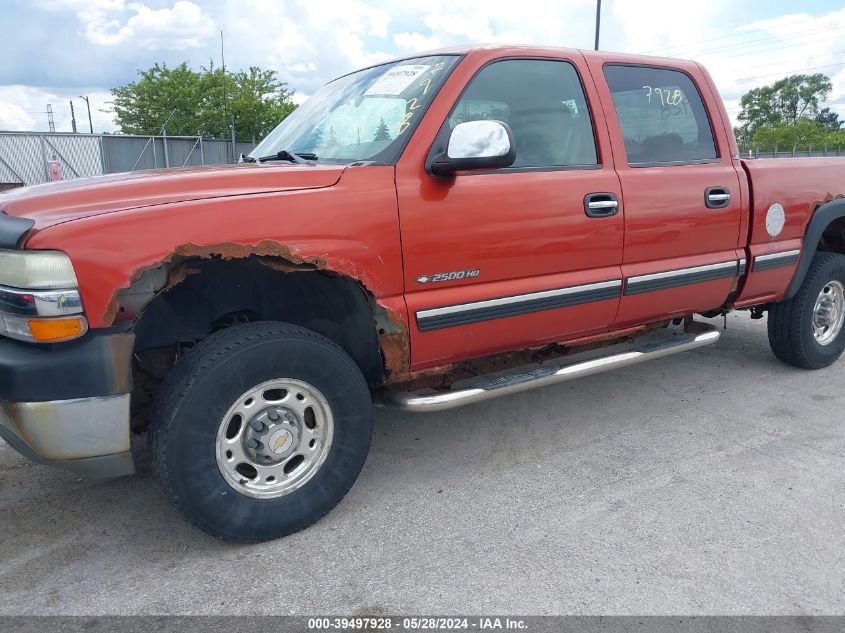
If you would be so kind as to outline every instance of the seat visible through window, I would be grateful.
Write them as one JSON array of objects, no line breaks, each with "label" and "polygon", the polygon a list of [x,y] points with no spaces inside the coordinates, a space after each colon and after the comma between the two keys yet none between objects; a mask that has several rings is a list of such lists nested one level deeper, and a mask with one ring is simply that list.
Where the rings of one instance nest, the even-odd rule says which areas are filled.
[{"label": "seat visible through window", "polygon": [[597,164],[597,155],[592,126],[582,86],[574,67],[569,62],[550,60],[506,60],[491,64],[479,72],[456,105],[449,121],[451,128],[463,121],[486,118],[500,120],[510,125],[515,141],[516,157],[513,167],[546,167],[589,166]]}]

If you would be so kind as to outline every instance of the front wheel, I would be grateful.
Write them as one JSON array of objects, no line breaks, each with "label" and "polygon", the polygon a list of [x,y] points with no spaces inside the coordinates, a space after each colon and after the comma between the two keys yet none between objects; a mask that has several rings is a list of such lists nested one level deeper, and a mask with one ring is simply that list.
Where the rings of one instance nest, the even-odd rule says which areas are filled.
[{"label": "front wheel", "polygon": [[341,348],[315,332],[290,324],[263,322],[236,326],[213,335],[195,347],[164,381],[152,415],[151,445],[157,477],[180,510],[201,529],[217,537],[240,542],[255,542],[280,537],[307,527],[330,511],[353,485],[366,459],[372,434],[372,405],[368,387],[357,365]]},{"label": "front wheel", "polygon": [[845,321],[845,256],[833,253],[819,252],[814,256],[803,282],[794,298],[772,305],[768,315],[768,332],[770,345],[775,356],[785,363],[807,369],[819,369],[830,365],[838,359],[845,349],[845,337],[842,332]]}]

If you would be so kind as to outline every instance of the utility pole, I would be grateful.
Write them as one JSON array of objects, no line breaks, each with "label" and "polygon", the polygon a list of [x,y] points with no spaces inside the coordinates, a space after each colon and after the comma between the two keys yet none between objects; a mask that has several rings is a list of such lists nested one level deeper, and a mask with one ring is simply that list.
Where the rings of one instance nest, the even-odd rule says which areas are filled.
[{"label": "utility pole", "polygon": [[80,98],[86,102],[88,114],[89,124],[89,130],[92,135],[93,133],[93,128],[91,115],[91,111],[89,97],[80,95]]},{"label": "utility pole", "polygon": [[599,49],[600,22],[601,16],[601,0],[597,0],[596,12],[595,27],[595,39],[594,50],[598,51]]},{"label": "utility pole", "polygon": [[223,84],[223,99],[224,121],[227,125],[230,131],[232,147],[232,155],[233,163],[237,163],[238,159],[235,141],[236,138],[233,114],[228,113],[228,102],[226,88],[226,72],[224,50],[224,41],[223,30],[220,31],[221,47],[221,60]]},{"label": "utility pole", "polygon": [[47,104],[47,108],[46,111],[48,119],[48,127],[50,132],[55,132],[55,125],[53,112],[51,104]]},{"label": "utility pole", "polygon": [[74,110],[74,106],[72,100],[70,100],[71,118],[72,127],[72,131],[73,133],[77,133],[77,127]]}]

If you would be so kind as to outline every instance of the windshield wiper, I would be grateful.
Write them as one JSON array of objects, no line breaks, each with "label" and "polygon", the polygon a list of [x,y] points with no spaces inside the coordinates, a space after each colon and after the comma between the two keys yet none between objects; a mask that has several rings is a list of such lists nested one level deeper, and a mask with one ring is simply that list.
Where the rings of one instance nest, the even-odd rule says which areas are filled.
[{"label": "windshield wiper", "polygon": [[274,154],[257,158],[241,155],[241,161],[249,163],[259,163],[276,160],[287,161],[293,162],[299,164],[312,164],[308,161],[314,161],[318,159],[316,154],[307,152],[297,153],[286,150],[282,150]]}]

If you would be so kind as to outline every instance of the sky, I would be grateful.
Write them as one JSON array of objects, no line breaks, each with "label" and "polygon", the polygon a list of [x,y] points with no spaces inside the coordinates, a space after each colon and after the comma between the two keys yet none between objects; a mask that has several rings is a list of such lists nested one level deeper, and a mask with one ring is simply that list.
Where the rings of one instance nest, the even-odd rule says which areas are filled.
[{"label": "sky", "polygon": [[[80,95],[90,96],[94,132],[117,130],[109,107],[109,89],[135,80],[138,70],[162,61],[174,66],[185,60],[194,68],[220,62],[220,30],[224,32],[226,66],[234,70],[254,65],[277,70],[281,79],[296,91],[295,101],[302,102],[325,82],[354,69],[396,57],[454,44],[499,42],[593,48],[596,0],[404,0],[400,2],[369,0],[0,0],[0,130],[48,130],[46,104],[52,104],[57,131],[71,131],[69,100],[74,102],[79,131],[88,131],[87,111]],[[823,72],[832,79],[834,88],[827,104],[845,116],[845,3],[825,0],[746,0],[603,0],[600,49],[688,58],[703,62],[712,74],[733,119],[739,112],[739,99],[745,91],[797,72]]]}]

